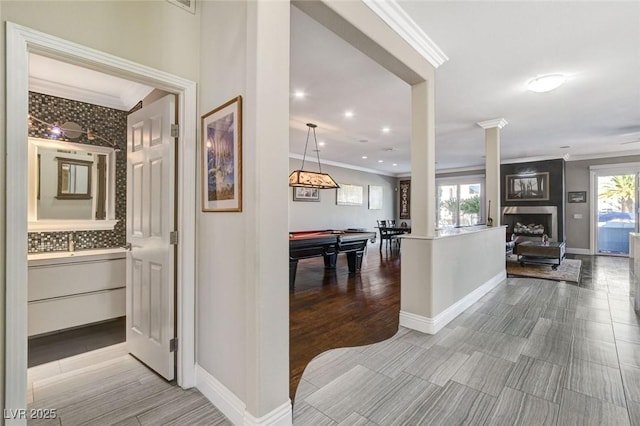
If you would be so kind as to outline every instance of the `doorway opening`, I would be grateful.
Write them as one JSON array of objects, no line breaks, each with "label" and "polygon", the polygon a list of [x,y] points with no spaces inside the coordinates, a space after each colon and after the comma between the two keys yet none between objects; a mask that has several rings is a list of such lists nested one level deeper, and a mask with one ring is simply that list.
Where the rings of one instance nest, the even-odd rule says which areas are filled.
[{"label": "doorway opening", "polygon": [[640,165],[636,166],[616,167],[597,169],[593,174],[593,229],[595,253],[603,255],[629,256],[629,233],[638,232],[638,202],[640,171]]},{"label": "doorway opening", "polygon": [[[42,380],[50,380],[57,375],[131,354],[169,381],[175,379],[175,355],[170,346],[175,337],[175,257],[169,234],[175,230],[175,146],[171,130],[176,116],[174,95],[102,73],[32,54],[30,59],[29,123],[30,149],[29,174],[28,283],[28,331],[29,337],[27,402],[40,403],[34,390]],[[60,196],[60,187],[82,188],[82,194]],[[105,224],[103,210],[113,211],[114,220]],[[60,166],[71,162],[82,165],[84,174],[73,168]],[[47,80],[36,78],[45,67]],[[84,212],[85,221],[77,221],[78,211]],[[88,92],[93,103],[85,102]]]},{"label": "doorway opening", "polygon": [[177,351],[177,383],[184,389],[195,385],[195,356],[194,349],[195,327],[193,313],[195,308],[194,287],[195,264],[193,251],[195,236],[195,179],[190,172],[195,166],[195,150],[187,142],[195,139],[196,108],[195,83],[166,73],[11,23],[7,23],[7,140],[11,142],[7,146],[7,180],[13,184],[7,187],[7,204],[12,207],[6,211],[7,229],[7,247],[13,247],[6,254],[7,273],[6,312],[6,346],[12,350],[6,353],[5,365],[6,377],[5,408],[10,409],[26,409],[27,381],[27,301],[28,261],[27,224],[28,172],[24,161],[28,156],[26,142],[28,135],[25,119],[28,115],[28,84],[29,54],[35,54],[61,60],[69,64],[100,70],[111,75],[145,84],[177,95],[177,118],[183,125],[179,130],[175,149],[178,153],[176,165],[177,187],[176,207],[177,213],[176,229],[180,234],[181,244],[175,250],[177,262],[177,309],[175,313],[175,322],[182,344]]}]

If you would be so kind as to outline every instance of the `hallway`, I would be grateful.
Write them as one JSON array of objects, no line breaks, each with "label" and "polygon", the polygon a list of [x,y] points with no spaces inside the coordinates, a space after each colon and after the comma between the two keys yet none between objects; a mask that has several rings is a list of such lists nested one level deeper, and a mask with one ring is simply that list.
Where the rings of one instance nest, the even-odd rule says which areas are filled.
[{"label": "hallway", "polygon": [[333,350],[313,360],[303,374],[294,405],[294,425],[364,424],[375,425],[406,424],[617,424],[640,424],[640,319],[633,310],[630,296],[635,296],[635,289],[629,289],[628,258],[572,256],[583,260],[584,274],[580,286],[567,283],[523,278],[509,278],[485,296],[433,337],[403,328],[390,340],[368,346]]}]

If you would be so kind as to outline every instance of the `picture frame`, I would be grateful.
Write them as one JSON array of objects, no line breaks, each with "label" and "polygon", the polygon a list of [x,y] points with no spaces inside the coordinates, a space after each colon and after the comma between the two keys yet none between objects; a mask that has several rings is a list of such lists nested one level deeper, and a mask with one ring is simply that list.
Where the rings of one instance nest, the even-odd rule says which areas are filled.
[{"label": "picture frame", "polygon": [[369,192],[368,209],[371,210],[379,210],[383,209],[383,187],[381,186],[369,185],[368,190],[369,188]]},{"label": "picture frame", "polygon": [[399,183],[399,219],[404,220],[410,220],[411,218],[410,214],[411,190],[411,180],[401,180]]},{"label": "picture frame", "polygon": [[587,192],[585,191],[571,191],[573,192],[568,192],[568,202],[571,203],[586,203],[587,201]]},{"label": "picture frame", "polygon": [[202,116],[201,121],[201,160],[202,212],[242,212],[242,97],[238,96]]},{"label": "picture frame", "polygon": [[317,188],[293,187],[293,201],[316,202],[320,202],[320,190]]},{"label": "picture frame", "polygon": [[363,188],[362,186],[346,184],[340,184],[340,186],[336,191],[336,205],[350,205],[355,206],[363,204]]},{"label": "picture frame", "polygon": [[540,201],[549,200],[549,172],[542,172],[540,173],[532,173],[513,175],[506,175],[506,201]]}]

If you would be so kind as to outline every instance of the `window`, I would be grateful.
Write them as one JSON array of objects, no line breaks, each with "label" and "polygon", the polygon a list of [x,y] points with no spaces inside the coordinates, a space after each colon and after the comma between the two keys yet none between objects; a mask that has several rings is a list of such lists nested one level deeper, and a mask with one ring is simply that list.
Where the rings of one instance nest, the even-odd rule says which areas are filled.
[{"label": "window", "polygon": [[440,179],[436,180],[437,204],[437,223],[439,228],[462,226],[468,226],[483,223],[484,219],[482,206],[484,205],[484,177],[474,176]]}]

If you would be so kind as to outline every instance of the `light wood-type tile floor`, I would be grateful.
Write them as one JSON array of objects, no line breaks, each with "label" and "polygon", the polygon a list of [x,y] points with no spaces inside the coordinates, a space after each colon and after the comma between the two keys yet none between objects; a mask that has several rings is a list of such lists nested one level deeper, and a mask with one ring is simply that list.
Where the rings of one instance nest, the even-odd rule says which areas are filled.
[{"label": "light wood-type tile floor", "polygon": [[508,278],[435,335],[428,335],[401,327],[394,338],[368,346],[336,349],[316,357],[305,370],[295,396],[294,425],[459,425],[640,425],[640,318],[633,310],[634,288],[629,288],[628,258],[574,256],[583,259],[583,279],[580,284],[523,278]]},{"label": "light wood-type tile floor", "polygon": [[55,409],[57,418],[45,420],[28,420],[29,425],[123,425],[231,425],[230,421],[201,394],[196,390],[184,390],[160,377],[127,353],[123,343],[37,366],[28,370],[28,410],[46,410]]}]

